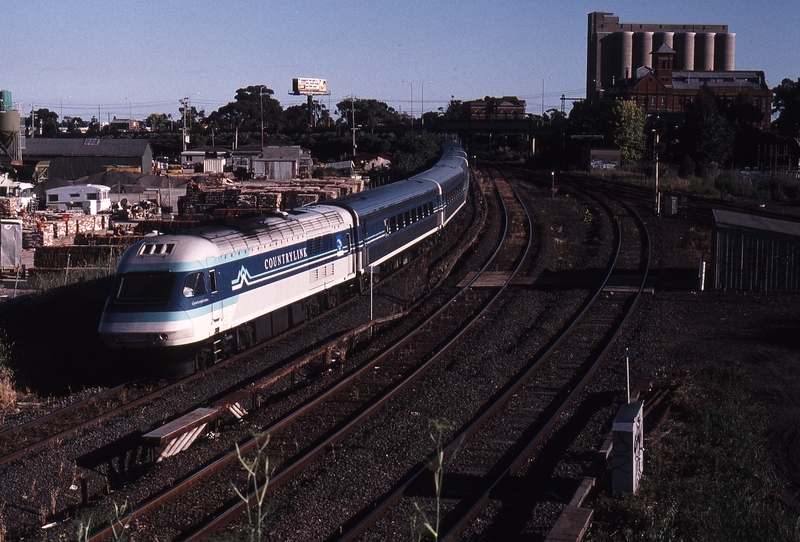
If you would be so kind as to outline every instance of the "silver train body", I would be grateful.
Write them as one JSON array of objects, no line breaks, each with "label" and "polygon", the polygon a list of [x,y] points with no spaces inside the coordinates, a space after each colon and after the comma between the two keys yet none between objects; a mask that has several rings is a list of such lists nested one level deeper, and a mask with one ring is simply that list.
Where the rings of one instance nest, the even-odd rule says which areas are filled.
[{"label": "silver train body", "polygon": [[445,226],[466,203],[469,175],[466,153],[455,143],[447,140],[441,159],[429,170],[405,180],[284,213],[241,219],[191,229],[179,234],[157,235],[137,242],[122,254],[98,330],[107,347],[130,355],[133,362],[167,368],[164,374],[183,374],[210,363],[232,351],[240,351],[288,329],[310,315],[335,304],[344,290],[357,291],[367,283],[370,272],[393,260]]}]

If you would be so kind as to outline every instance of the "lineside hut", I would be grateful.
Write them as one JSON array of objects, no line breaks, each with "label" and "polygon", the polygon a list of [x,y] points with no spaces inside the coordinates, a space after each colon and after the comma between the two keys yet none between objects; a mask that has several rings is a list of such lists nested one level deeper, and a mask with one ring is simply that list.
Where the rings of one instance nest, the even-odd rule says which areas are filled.
[{"label": "lineside hut", "polygon": [[800,291],[800,223],[715,209],[712,233],[712,274],[715,289],[755,291],[761,292],[774,291]]}]

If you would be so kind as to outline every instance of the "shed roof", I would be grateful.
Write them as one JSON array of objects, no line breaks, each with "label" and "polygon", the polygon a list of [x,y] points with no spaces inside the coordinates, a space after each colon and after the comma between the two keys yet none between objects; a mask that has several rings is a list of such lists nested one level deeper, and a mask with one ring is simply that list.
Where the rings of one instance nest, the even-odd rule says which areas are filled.
[{"label": "shed roof", "polygon": [[24,154],[28,156],[45,157],[72,156],[144,156],[149,146],[149,141],[145,139],[120,139],[98,138],[31,138],[26,140],[26,147]]},{"label": "shed roof", "polygon": [[748,214],[728,211],[717,209],[713,210],[715,226],[719,226],[764,231],[785,235],[797,236],[800,237],[800,223]]}]

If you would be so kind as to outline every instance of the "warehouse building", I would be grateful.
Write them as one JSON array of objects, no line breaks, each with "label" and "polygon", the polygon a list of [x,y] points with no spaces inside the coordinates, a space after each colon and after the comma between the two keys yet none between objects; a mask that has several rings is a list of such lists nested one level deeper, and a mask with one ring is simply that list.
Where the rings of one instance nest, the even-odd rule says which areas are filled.
[{"label": "warehouse building", "polygon": [[31,138],[26,140],[26,146],[23,156],[24,163],[49,162],[48,178],[53,179],[75,180],[93,174],[105,172],[111,169],[123,169],[134,172],[147,173],[152,172],[153,162],[152,151],[148,140],[144,139],[69,138]]}]

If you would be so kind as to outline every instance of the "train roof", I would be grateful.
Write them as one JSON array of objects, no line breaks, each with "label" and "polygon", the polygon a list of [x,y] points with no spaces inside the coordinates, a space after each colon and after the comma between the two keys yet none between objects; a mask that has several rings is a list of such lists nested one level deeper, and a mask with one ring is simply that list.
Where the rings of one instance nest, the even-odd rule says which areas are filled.
[{"label": "train roof", "polygon": [[340,206],[351,210],[364,220],[372,215],[381,213],[388,209],[392,209],[402,205],[407,202],[439,194],[439,187],[435,182],[425,179],[408,179],[377,187],[361,192],[338,198],[329,202],[330,205]]},{"label": "train roof", "polygon": [[178,234],[166,234],[149,237],[133,245],[132,250],[126,253],[123,259],[152,256],[168,257],[173,262],[201,261],[209,257],[221,257],[243,251],[257,253],[297,241],[336,231],[347,225],[350,215],[343,209],[325,206],[302,207],[286,212],[230,220],[225,222],[206,225],[186,230]]},{"label": "train roof", "polygon": [[199,236],[217,245],[222,253],[228,253],[248,249],[252,250],[279,245],[299,239],[304,239],[338,230],[345,223],[346,215],[342,210],[327,206],[314,206],[294,209],[286,212],[237,219],[228,221],[223,224],[203,226],[188,230],[183,234]]}]

